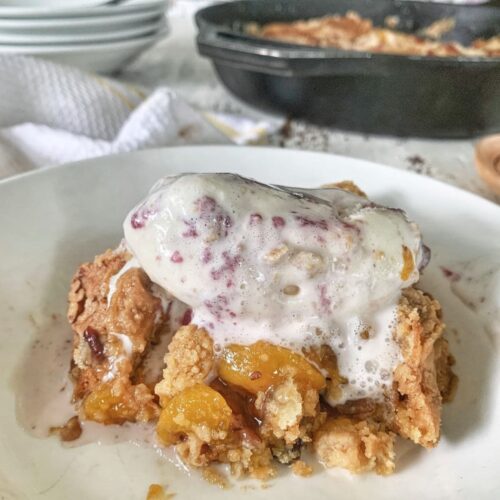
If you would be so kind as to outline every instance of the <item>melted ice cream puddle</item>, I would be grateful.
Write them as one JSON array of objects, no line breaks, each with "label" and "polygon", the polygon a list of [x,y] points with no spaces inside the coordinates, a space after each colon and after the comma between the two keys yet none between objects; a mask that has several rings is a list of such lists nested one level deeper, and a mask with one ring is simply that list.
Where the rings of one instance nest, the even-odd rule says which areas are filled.
[{"label": "melted ice cream puddle", "polygon": [[[76,415],[75,407],[72,402],[73,386],[68,370],[73,348],[72,333],[64,315],[55,315],[47,320],[48,324],[40,328],[33,342],[28,348],[20,362],[12,379],[16,396],[16,417],[20,425],[31,435],[38,438],[45,438],[51,435],[51,428],[64,426],[70,418]],[[156,449],[156,434],[154,424],[128,424],[107,426],[89,421],[81,421],[82,434],[77,440],[63,443],[67,446],[72,447],[90,443],[107,444],[122,442],[132,442],[138,445],[149,447],[153,443]],[[179,328],[186,306],[175,300],[171,307],[171,315],[165,331],[160,338],[160,342],[151,349],[144,364],[146,382],[156,383],[160,380],[164,357],[173,332]],[[132,346],[130,339],[122,334],[112,334],[119,338],[123,346],[123,355],[130,355]],[[175,458],[172,454],[165,452],[168,458]]]},{"label": "melted ice cream puddle", "polygon": [[408,221],[402,211],[381,207],[365,199],[338,189],[298,189],[264,185],[232,174],[188,174],[161,180],[143,203],[132,211],[123,224],[126,243],[153,282],[193,308],[193,323],[206,328],[219,348],[230,343],[249,344],[263,340],[299,351],[304,347],[330,345],[337,355],[340,372],[350,380],[343,388],[342,401],[364,397],[381,397],[385,386],[391,383],[393,369],[402,359],[392,334],[401,289],[410,286],[418,280],[423,257],[420,233],[416,225]]}]

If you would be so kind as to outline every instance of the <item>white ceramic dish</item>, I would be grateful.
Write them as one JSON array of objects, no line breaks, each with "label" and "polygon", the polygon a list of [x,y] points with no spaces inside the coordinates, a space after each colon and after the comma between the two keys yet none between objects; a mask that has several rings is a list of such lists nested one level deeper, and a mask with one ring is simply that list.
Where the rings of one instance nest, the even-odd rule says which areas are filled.
[{"label": "white ceramic dish", "polygon": [[[0,498],[68,500],[143,499],[150,483],[168,484],[176,498],[213,500],[241,498],[272,499],[398,499],[491,499],[499,497],[498,452],[500,445],[500,368],[498,360],[499,339],[489,339],[481,327],[478,318],[453,296],[438,267],[500,250],[500,207],[471,194],[427,178],[367,162],[331,155],[261,148],[211,147],[189,147],[148,151],[81,162],[0,182],[0,225],[2,229],[0,269],[1,369],[0,384]],[[285,470],[266,488],[243,489],[240,483],[225,491],[203,482],[198,473],[179,470],[152,450],[125,443],[64,449],[56,439],[41,440],[31,437],[16,423],[16,375],[30,368],[21,362],[35,335],[52,328],[62,328],[69,335],[65,324],[66,296],[71,275],[79,264],[120,241],[122,219],[160,176],[186,171],[233,171],[268,182],[311,187],[338,180],[353,179],[376,201],[403,208],[422,228],[426,242],[433,249],[433,258],[421,285],[442,301],[452,351],[457,359],[456,370],[461,380],[455,401],[445,407],[442,441],[432,453],[411,446],[398,456],[396,473],[387,479],[373,475],[352,476],[342,471],[319,471],[310,478],[297,478]]]},{"label": "white ceramic dish", "polygon": [[8,33],[0,31],[0,44],[17,45],[66,44],[81,43],[85,44],[123,40],[130,40],[139,37],[153,34],[161,30],[166,28],[166,17],[159,20],[155,19],[151,22],[141,23],[125,29],[118,28],[95,31],[93,33],[85,32],[82,33],[69,28],[66,32],[59,34],[46,29],[44,33],[22,32]]},{"label": "white ceramic dish", "polygon": [[125,66],[154,44],[164,38],[168,32],[167,28],[151,35],[143,36],[130,40],[106,42],[87,44],[33,45],[0,45],[0,53],[7,53],[29,55],[45,58],[58,63],[72,65],[91,72],[109,74],[117,71]]},{"label": "white ceramic dish", "polygon": [[63,18],[17,19],[0,18],[0,29],[4,32],[19,33],[21,29],[27,32],[33,32],[40,31],[53,33],[62,31],[67,33],[77,29],[87,32],[117,29],[133,26],[146,21],[157,20],[164,16],[164,11],[160,9],[154,9],[142,12],[128,13],[103,16],[84,16],[67,18]]},{"label": "white ceramic dish", "polygon": [[111,0],[0,0],[0,14],[5,9],[7,12],[13,8],[17,11],[21,12],[26,11],[33,12],[40,9],[44,10],[49,9],[60,9],[61,7],[67,9],[84,9],[90,7],[101,6],[111,2]]},{"label": "white ceramic dish", "polygon": [[[26,2],[25,6],[19,6],[17,0],[4,0],[3,5],[1,0],[0,1],[0,16],[12,18],[33,18],[46,17],[51,18],[62,17],[99,16],[113,15],[121,13],[131,13],[139,11],[166,9],[167,0],[125,0],[116,4],[111,4],[111,0],[106,1],[100,0],[51,0],[45,3],[45,0]],[[32,4],[30,7],[28,3]]]}]

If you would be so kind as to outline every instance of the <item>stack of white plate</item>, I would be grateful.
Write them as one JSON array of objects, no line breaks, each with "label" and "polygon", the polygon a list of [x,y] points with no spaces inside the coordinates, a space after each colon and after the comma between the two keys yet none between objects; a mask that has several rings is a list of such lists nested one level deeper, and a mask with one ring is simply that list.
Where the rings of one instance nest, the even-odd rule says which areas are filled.
[{"label": "stack of white plate", "polygon": [[167,34],[166,14],[167,0],[0,0],[0,53],[20,54],[41,56],[55,61],[73,65],[92,71],[104,73],[112,73],[123,67],[145,50]]}]

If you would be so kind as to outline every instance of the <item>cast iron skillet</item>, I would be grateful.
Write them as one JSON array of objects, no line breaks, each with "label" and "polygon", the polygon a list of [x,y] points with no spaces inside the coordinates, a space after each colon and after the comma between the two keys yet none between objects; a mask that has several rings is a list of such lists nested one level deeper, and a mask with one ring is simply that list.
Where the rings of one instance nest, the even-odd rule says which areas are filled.
[{"label": "cast iron skillet", "polygon": [[247,0],[213,5],[197,12],[196,19],[199,30],[197,42],[200,54],[211,58],[220,79],[233,94],[254,106],[273,112],[327,126],[365,133],[442,138],[462,138],[500,131],[500,59],[454,57],[448,58],[376,54],[310,47],[280,43],[245,35],[243,28],[249,22],[262,23],[303,19],[354,10],[364,17],[372,19],[375,25],[382,25],[386,16],[397,15],[401,21],[397,29],[414,32],[443,17],[454,17],[457,27],[444,38],[467,43],[478,37],[489,37],[500,33],[500,7],[492,5],[469,6],[389,0]]}]

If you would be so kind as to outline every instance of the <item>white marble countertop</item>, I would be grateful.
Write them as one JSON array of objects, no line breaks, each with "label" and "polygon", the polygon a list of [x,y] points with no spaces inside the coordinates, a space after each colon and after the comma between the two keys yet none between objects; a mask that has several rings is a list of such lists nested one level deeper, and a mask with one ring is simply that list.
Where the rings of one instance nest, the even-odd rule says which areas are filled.
[{"label": "white marble countertop", "polygon": [[[283,131],[269,137],[269,144],[283,147],[328,152],[370,160],[427,175],[473,192],[500,204],[500,197],[493,194],[477,175],[473,162],[474,140],[429,140],[380,137],[341,132],[292,120]],[[193,5],[201,2],[176,1],[170,16],[171,32],[168,38],[158,44],[125,70],[119,77],[127,81],[151,87],[163,84],[175,89],[192,105],[198,109],[266,116],[256,112],[230,95],[228,91],[219,83],[209,61],[197,55],[195,43],[196,30],[192,19]]]}]

